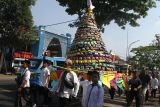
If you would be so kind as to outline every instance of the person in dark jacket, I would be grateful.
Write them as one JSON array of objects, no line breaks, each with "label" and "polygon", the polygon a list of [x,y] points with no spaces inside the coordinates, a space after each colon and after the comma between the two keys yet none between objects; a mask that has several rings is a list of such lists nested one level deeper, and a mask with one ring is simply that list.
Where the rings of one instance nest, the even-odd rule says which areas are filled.
[{"label": "person in dark jacket", "polygon": [[148,90],[148,87],[151,79],[149,75],[148,75],[146,71],[142,71],[139,76],[140,79],[142,83],[142,91],[141,89],[142,95],[142,103],[143,105],[145,101],[146,102],[148,99],[149,95],[147,94],[149,94],[147,90]]},{"label": "person in dark jacket", "polygon": [[141,81],[137,75],[137,72],[135,71],[133,71],[131,75],[132,75],[132,79],[130,79],[128,85],[129,83],[129,97],[127,103],[127,107],[130,107],[133,100],[135,97],[136,103],[136,107],[142,107],[141,102],[141,93],[140,95],[141,90],[140,92],[142,85]]}]

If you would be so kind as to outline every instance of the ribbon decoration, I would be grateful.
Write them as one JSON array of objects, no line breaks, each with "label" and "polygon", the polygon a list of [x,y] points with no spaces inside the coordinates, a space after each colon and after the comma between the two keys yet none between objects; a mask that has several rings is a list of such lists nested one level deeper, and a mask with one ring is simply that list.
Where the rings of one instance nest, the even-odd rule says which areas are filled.
[{"label": "ribbon decoration", "polygon": [[101,77],[102,83],[108,87],[109,88],[111,88],[111,86],[115,88],[115,90],[119,90],[117,89],[120,88],[122,90],[126,89],[125,79],[124,81],[125,74],[121,73],[116,73],[114,74],[102,74]]},{"label": "ribbon decoration", "polygon": [[115,88],[115,90],[118,90],[117,83],[117,79],[118,78],[114,77],[115,78],[110,81],[111,86]]},{"label": "ribbon decoration", "polygon": [[111,88],[111,84],[110,81],[114,78],[114,74],[103,74],[101,77],[102,83],[108,87],[109,88]]},{"label": "ribbon decoration", "polygon": [[117,86],[122,90],[124,90],[124,86],[125,87],[123,83],[123,79],[121,78],[122,77],[118,78],[117,82]]},{"label": "ribbon decoration", "polygon": [[[117,91],[118,89],[118,87],[122,90],[126,89],[127,85],[126,87],[125,81],[126,83],[125,77],[126,79],[126,75],[122,73],[118,73],[114,72],[113,73],[109,73],[109,70],[108,73],[104,74],[102,74],[100,78],[101,78],[102,83],[108,87],[109,88],[111,88],[112,85]],[[56,71],[55,73],[55,71],[51,72],[51,80],[55,80],[55,81],[59,79],[61,73],[62,73],[61,69],[60,71]],[[63,70],[71,70],[77,73],[79,73],[82,71],[78,70],[77,70],[69,68],[62,67],[53,65],[53,67],[62,69]],[[86,73],[85,71],[84,73]]]}]

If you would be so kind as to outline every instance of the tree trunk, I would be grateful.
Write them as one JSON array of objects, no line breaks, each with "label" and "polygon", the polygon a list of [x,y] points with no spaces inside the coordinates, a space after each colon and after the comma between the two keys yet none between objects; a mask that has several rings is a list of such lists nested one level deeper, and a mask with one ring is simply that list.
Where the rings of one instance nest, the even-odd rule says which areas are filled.
[{"label": "tree trunk", "polygon": [[0,58],[0,72],[2,72],[2,68],[4,60],[2,59],[4,59],[4,55],[2,51]]}]

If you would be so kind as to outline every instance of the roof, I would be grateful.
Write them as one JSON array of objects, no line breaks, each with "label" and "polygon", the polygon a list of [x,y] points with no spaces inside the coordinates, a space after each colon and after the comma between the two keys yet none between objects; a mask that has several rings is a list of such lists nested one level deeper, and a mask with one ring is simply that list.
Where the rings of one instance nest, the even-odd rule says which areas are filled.
[{"label": "roof", "polygon": [[67,59],[63,57],[46,57],[47,60],[54,61],[65,61]]},{"label": "roof", "polygon": [[[45,59],[53,62],[54,61],[65,61],[67,59],[64,57],[45,57]],[[32,59],[36,59],[43,60],[43,57],[37,57],[33,58],[29,58]]]}]

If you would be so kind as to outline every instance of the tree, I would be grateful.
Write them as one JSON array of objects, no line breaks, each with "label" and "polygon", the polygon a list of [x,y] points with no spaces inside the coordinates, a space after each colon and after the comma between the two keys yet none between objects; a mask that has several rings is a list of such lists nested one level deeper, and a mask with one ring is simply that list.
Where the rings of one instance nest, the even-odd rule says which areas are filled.
[{"label": "tree", "polygon": [[156,68],[160,69],[160,47],[155,45],[149,45],[151,46],[147,46],[141,47],[143,46],[136,48],[134,48],[130,51],[133,52],[135,55],[131,58],[129,60],[130,64],[134,65],[139,68],[142,68],[147,67],[151,70],[155,70],[153,69]]},{"label": "tree", "polygon": [[[151,8],[156,7],[156,0],[92,0],[93,4],[95,7],[94,12],[95,18],[99,28],[104,29],[103,26],[110,24],[110,22],[114,20],[114,22],[118,24],[121,28],[125,28],[125,26],[127,23],[134,27],[139,25],[137,21],[139,19],[143,17],[143,18],[147,16],[147,11]],[[70,15],[78,14],[78,18],[79,20],[69,25],[74,26],[76,26],[84,13],[87,6],[86,0],[57,0],[61,6],[66,7],[66,12]]]},{"label": "tree", "polygon": [[0,7],[0,41],[1,45],[0,46],[1,48],[6,47],[12,48],[14,47],[23,46],[23,43],[26,41],[25,38],[31,38],[31,35],[30,35],[33,31],[33,23],[31,11],[30,7],[35,4],[35,0],[1,0],[0,3],[1,4]]},{"label": "tree", "polygon": [[[0,60],[0,69],[1,71],[1,66],[3,66],[3,59],[6,59],[11,60],[12,52],[17,48],[23,47],[27,44],[31,44],[30,43],[35,32],[34,31],[32,16],[31,10],[31,6],[33,6],[34,5],[36,0],[0,0],[0,49],[1,53]],[[11,62],[10,60],[9,62]]]}]

